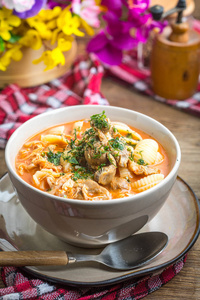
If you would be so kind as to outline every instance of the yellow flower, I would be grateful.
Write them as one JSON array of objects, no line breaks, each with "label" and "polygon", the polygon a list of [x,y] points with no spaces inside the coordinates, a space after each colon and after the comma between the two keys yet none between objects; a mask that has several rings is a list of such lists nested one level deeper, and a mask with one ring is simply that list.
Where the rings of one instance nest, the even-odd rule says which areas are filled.
[{"label": "yellow flower", "polygon": [[65,64],[65,57],[63,53],[62,52],[70,50],[72,45],[72,42],[63,38],[59,38],[58,41],[58,46],[54,49],[51,51],[49,50],[44,52],[40,58],[33,61],[34,64],[37,64],[43,61],[46,66],[47,67],[43,70],[46,71],[52,69],[56,66],[60,64],[63,65]]},{"label": "yellow flower", "polygon": [[10,57],[15,61],[20,61],[22,59],[23,55],[23,54],[20,48],[21,48],[21,45],[14,45],[11,51],[11,55]]},{"label": "yellow flower", "polygon": [[59,38],[58,41],[58,47],[61,51],[66,52],[64,51],[69,51],[71,49],[72,45],[72,41],[64,39],[65,38]]},{"label": "yellow flower", "polygon": [[70,12],[68,7],[64,9],[64,10],[58,18],[57,23],[58,28],[63,31],[66,35],[70,35],[74,34],[78,36],[84,36],[84,33],[79,30],[78,27],[80,27],[81,23],[80,21],[80,17],[76,16],[73,16],[71,12]]},{"label": "yellow flower", "polygon": [[0,70],[2,71],[6,71],[6,68],[1,61],[1,57],[0,60]]},{"label": "yellow flower", "polygon": [[33,64],[37,64],[43,61],[46,66],[48,66],[43,70],[45,71],[51,69],[53,69],[55,66],[54,61],[52,57],[51,51],[50,50],[46,50],[48,51],[43,52],[40,58],[37,59],[33,61]]},{"label": "yellow flower", "polygon": [[58,17],[60,14],[62,10],[60,6],[57,6],[52,9],[42,9],[39,13],[38,15],[42,22],[43,21],[49,21]]},{"label": "yellow flower", "polygon": [[20,25],[21,21],[19,17],[12,15],[12,10],[10,10],[4,7],[3,6],[1,10],[0,8],[0,37],[1,37],[6,41],[8,41],[11,37],[10,31],[14,28],[12,27],[17,27]]},{"label": "yellow flower", "polygon": [[55,29],[52,34],[51,44],[54,45],[60,38],[64,38],[63,39],[72,43],[74,39],[74,37],[72,36],[66,35],[62,32],[60,32],[60,29]]},{"label": "yellow flower", "polygon": [[44,71],[48,71],[48,70],[52,69],[59,64],[64,65],[65,63],[65,58],[63,54],[59,48],[58,47],[53,50],[52,51],[48,50],[44,52],[40,58],[33,61],[34,64],[37,64],[43,61],[46,66],[46,69],[45,67]]},{"label": "yellow flower", "polygon": [[50,40],[52,35],[52,34],[51,30],[48,29],[46,24],[42,21],[40,19],[38,15],[35,16],[27,19],[26,20],[29,26],[37,30],[37,31],[42,39],[45,39]]},{"label": "yellow flower", "polygon": [[5,53],[0,59],[0,70],[5,71],[6,71],[7,68],[11,61],[10,57],[6,54],[8,53]]},{"label": "yellow flower", "polygon": [[46,23],[47,28],[51,30],[54,30],[56,28],[57,24],[56,19],[55,19],[53,20],[52,20]]},{"label": "yellow flower", "polygon": [[58,35],[60,31],[60,29],[56,28],[58,29],[55,29],[52,33],[51,43],[53,46],[56,42],[58,37]]},{"label": "yellow flower", "polygon": [[53,49],[51,54],[52,56],[52,58],[54,61],[55,66],[59,64],[64,65],[65,63],[65,57],[62,52],[60,48],[59,47],[55,47],[57,48]]},{"label": "yellow flower", "polygon": [[16,61],[20,61],[21,60],[23,55],[21,50],[19,49],[23,46],[19,45],[15,45],[9,44],[8,47],[10,47],[0,59],[0,70],[5,71],[11,62],[11,58],[12,59]]},{"label": "yellow flower", "polygon": [[28,30],[25,34],[19,41],[20,44],[27,47],[31,47],[32,49],[36,50],[40,49],[42,45],[42,41],[40,36],[38,32],[36,30],[32,29]]},{"label": "yellow flower", "polygon": [[87,34],[91,36],[94,35],[94,31],[92,27],[89,25],[88,24],[86,21],[81,18],[81,24],[87,33]]},{"label": "yellow flower", "polygon": [[38,15],[35,16],[27,19],[26,20],[29,26],[35,29],[39,34],[42,39],[50,40],[52,37],[52,31],[57,28],[57,23],[56,21],[58,17],[61,13],[62,12],[61,7],[58,6],[53,9],[51,9],[41,10]]}]

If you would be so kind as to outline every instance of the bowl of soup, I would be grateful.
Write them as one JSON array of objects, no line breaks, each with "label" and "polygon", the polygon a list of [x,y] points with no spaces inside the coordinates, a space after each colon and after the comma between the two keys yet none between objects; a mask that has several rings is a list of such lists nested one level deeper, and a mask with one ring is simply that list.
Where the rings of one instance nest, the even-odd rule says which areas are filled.
[{"label": "bowl of soup", "polygon": [[181,157],[181,152],[178,142],[174,136],[165,126],[153,119],[138,112],[117,107],[97,106],[74,106],[53,110],[33,118],[21,125],[11,136],[6,146],[5,157],[9,175],[21,203],[32,219],[50,233],[71,244],[83,247],[99,247],[125,238],[137,232],[157,214],[167,199],[176,179]]}]

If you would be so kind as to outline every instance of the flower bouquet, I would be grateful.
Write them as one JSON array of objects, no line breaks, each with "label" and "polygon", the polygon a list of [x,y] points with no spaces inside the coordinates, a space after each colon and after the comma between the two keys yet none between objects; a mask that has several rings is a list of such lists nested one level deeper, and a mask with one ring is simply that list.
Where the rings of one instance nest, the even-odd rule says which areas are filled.
[{"label": "flower bouquet", "polygon": [[[123,51],[130,50],[137,46],[140,42],[145,43],[148,38],[150,31],[155,28],[161,30],[165,24],[154,21],[148,10],[151,0],[73,0],[69,1],[61,0],[0,0],[0,66],[1,74],[7,70],[13,62],[21,62],[26,57],[22,67],[25,68],[30,62],[34,65],[41,64],[44,71],[50,71],[66,65],[66,61],[72,52],[76,53],[75,41],[77,37],[91,36],[86,50],[93,53],[104,63],[110,65],[118,65],[122,62]],[[70,56],[72,61],[76,54]],[[24,54],[27,49],[29,50],[28,54]],[[33,56],[30,52],[36,51]]]}]

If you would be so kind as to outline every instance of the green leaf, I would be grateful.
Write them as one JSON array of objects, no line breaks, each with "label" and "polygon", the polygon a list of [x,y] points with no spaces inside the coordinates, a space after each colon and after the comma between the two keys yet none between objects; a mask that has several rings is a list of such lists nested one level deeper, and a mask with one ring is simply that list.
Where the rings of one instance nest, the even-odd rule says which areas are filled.
[{"label": "green leaf", "polygon": [[110,126],[107,120],[106,119],[105,111],[101,112],[103,113],[93,115],[92,117],[91,115],[90,123],[91,123],[97,128],[101,130],[104,129],[108,128],[109,130]]},{"label": "green leaf", "polygon": [[18,40],[22,37],[21,36],[13,34],[14,33],[10,32],[11,36],[11,37],[8,42],[12,43],[13,44],[17,42],[18,41],[20,41]]},{"label": "green leaf", "polygon": [[116,150],[123,150],[125,146],[124,145],[119,139],[118,136],[117,138],[109,140],[109,143],[112,148]]},{"label": "green leaf", "polygon": [[138,159],[137,164],[142,165],[147,165],[143,159],[141,158],[142,159]]},{"label": "green leaf", "polygon": [[71,157],[68,159],[69,163],[74,164],[79,164],[76,158],[75,157]]},{"label": "green leaf", "polygon": [[2,53],[5,49],[5,47],[3,39],[0,37],[0,50]]},{"label": "green leaf", "polygon": [[60,165],[60,158],[62,154],[61,152],[54,153],[50,150],[47,154],[47,160],[57,166]]}]

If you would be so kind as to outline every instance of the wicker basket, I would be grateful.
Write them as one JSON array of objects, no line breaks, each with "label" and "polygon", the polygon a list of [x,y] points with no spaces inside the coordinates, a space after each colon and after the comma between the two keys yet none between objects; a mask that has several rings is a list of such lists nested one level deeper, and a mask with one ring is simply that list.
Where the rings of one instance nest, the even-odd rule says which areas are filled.
[{"label": "wicker basket", "polygon": [[30,48],[23,48],[23,56],[22,60],[18,62],[14,61],[11,62],[6,71],[0,71],[0,88],[4,88],[6,85],[14,83],[19,85],[21,87],[31,87],[42,84],[48,82],[65,74],[68,69],[70,68],[76,57],[77,53],[77,44],[74,40],[72,47],[69,51],[65,52],[66,64],[63,66],[60,65],[51,70],[45,71],[44,72],[45,66],[42,62],[36,65],[33,64],[32,61],[40,57],[46,49],[45,44],[37,51]]}]

